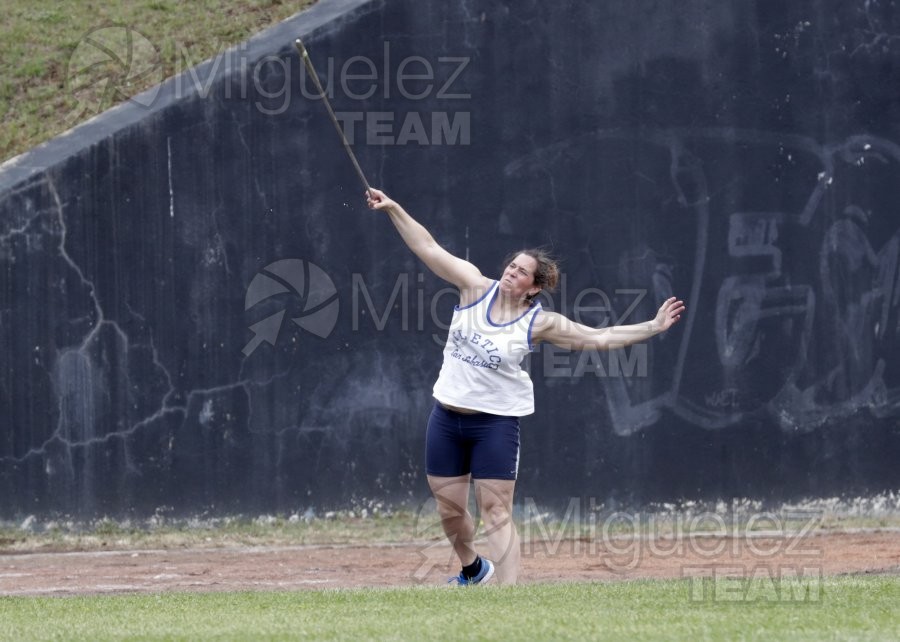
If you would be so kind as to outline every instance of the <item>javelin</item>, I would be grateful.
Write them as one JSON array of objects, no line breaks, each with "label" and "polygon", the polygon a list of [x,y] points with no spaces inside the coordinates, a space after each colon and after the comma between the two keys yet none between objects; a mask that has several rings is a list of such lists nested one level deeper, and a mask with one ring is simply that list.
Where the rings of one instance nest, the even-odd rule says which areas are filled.
[{"label": "javelin", "polygon": [[371,193],[371,188],[355,156],[337,119],[320,81],[312,62],[306,49],[300,38],[295,39],[295,45],[327,109],[329,115],[340,137],[344,147],[367,193]]}]

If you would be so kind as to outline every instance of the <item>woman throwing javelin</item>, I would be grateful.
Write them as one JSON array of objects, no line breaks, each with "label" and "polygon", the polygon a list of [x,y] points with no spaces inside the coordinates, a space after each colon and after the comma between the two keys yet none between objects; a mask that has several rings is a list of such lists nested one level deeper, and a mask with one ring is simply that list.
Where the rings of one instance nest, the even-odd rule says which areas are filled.
[{"label": "woman throwing javelin", "polygon": [[[534,413],[533,387],[529,375],[519,366],[526,354],[540,341],[571,350],[619,348],[648,339],[670,328],[686,309],[683,302],[673,297],[663,303],[654,319],[644,323],[595,329],[575,322],[555,312],[544,311],[534,299],[542,289],[553,290],[559,279],[558,265],[541,250],[523,250],[509,257],[499,281],[484,276],[476,266],[447,252],[428,231],[382,191],[373,188],[367,194],[368,207],[387,213],[405,243],[437,276],[458,287],[460,300],[454,311],[440,373],[433,391],[436,402],[428,420],[426,436],[426,471],[444,531],[462,565],[460,575],[450,580],[463,586],[484,583],[496,575],[499,584],[516,583],[520,562],[519,539],[512,519],[513,497],[519,461],[519,418]],[[475,496],[485,527],[491,559],[480,557],[474,549],[476,526],[467,508],[470,480],[474,480]]]}]

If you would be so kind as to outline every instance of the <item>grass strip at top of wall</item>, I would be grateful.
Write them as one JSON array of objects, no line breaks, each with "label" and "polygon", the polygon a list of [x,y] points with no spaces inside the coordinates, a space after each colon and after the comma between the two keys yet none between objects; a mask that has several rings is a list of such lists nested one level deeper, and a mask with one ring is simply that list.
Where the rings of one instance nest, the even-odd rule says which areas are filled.
[{"label": "grass strip at top of wall", "polygon": [[50,139],[89,118],[179,72],[212,57],[314,4],[316,0],[198,0],[186,3],[169,0],[134,0],[113,3],[85,2],[81,0],[5,0],[0,33],[0,161],[4,161]]}]

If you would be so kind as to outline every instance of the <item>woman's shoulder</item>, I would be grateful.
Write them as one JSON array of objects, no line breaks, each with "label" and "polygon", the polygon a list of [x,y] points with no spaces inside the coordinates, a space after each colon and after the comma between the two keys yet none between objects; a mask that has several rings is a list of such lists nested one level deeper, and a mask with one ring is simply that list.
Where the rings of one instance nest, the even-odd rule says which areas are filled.
[{"label": "woman's shoulder", "polygon": [[481,281],[470,286],[460,289],[460,298],[459,307],[463,308],[472,306],[486,299],[487,297],[497,284],[497,281],[484,276]]},{"label": "woman's shoulder", "polygon": [[543,309],[539,304],[535,306],[536,310],[534,316],[532,328],[532,332],[535,342],[546,340],[545,333],[550,332],[559,327],[563,323],[569,320],[564,316],[556,312]]}]

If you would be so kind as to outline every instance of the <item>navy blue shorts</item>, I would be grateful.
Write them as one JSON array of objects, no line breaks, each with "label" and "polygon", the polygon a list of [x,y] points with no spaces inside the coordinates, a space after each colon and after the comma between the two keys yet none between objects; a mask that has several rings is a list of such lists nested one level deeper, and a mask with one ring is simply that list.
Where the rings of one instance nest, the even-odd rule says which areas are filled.
[{"label": "navy blue shorts", "polygon": [[517,476],[519,457],[519,418],[511,416],[500,416],[486,413],[466,414],[456,413],[436,402],[427,423],[426,442],[426,469],[428,476],[453,477],[471,474],[474,479],[492,479],[515,480]]}]

